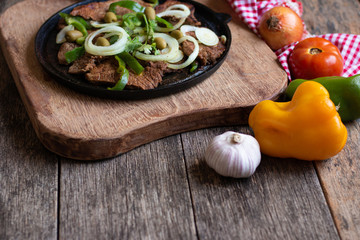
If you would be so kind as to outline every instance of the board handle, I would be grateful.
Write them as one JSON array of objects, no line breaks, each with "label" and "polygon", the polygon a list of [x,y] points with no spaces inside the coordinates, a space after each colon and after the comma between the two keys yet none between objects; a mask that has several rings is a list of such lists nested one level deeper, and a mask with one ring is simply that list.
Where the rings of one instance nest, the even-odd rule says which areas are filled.
[{"label": "board handle", "polygon": [[231,15],[230,15],[226,13],[215,13],[216,18],[220,21],[226,23],[226,24],[230,22],[232,18]]}]

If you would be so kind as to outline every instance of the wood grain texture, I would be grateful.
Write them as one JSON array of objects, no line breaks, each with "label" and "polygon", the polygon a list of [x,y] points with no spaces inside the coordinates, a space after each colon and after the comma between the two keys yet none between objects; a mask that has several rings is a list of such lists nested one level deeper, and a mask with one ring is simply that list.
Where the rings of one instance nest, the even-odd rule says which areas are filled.
[{"label": "wood grain texture", "polygon": [[3,55],[0,52],[0,167],[0,239],[55,239],[57,234],[57,200],[58,194],[57,190],[58,182],[57,180],[58,166],[57,156],[45,150],[36,136],[17,91],[15,85],[8,69]]},{"label": "wood grain texture", "polygon": [[63,161],[61,167],[60,239],[72,239],[75,235],[80,239],[103,239],[196,239],[196,232],[182,149],[179,135],[147,144],[112,160],[90,163]]},{"label": "wood grain texture", "polygon": [[[321,162],[316,162],[316,167],[322,186],[341,238],[341,239],[360,239],[360,212],[358,209],[360,205],[359,188],[360,190],[360,178],[358,177],[360,170],[360,154],[358,150],[360,144],[359,127],[359,120],[346,124],[348,132],[348,140],[342,152],[331,159]],[[333,0],[326,1],[316,0],[303,0],[304,12],[303,18],[310,32],[314,34],[337,33],[343,33],[360,34],[360,1],[356,0],[349,1]]]},{"label": "wood grain texture", "polygon": [[[209,140],[214,136],[230,129],[252,134],[247,126],[240,127],[212,128],[190,132],[161,139],[134,149],[115,158],[100,162],[87,163],[60,158],[44,149],[37,137],[26,113],[16,88],[3,57],[0,53],[0,239],[78,239],[82,237],[92,239],[115,238],[144,239],[237,239],[247,239],[359,239],[359,173],[360,121],[347,123],[349,138],[344,150],[337,156],[326,161],[315,163],[316,173],[309,162],[275,159],[263,156],[262,162],[254,176],[244,181],[219,177],[203,163],[203,152]],[[359,33],[359,0],[336,1],[302,0],[304,7],[304,18],[312,33],[325,33],[329,22],[337,26],[334,32],[346,32]],[[18,0],[3,0],[8,7]],[[57,207],[57,193],[60,201],[59,213]],[[19,73],[11,69],[14,76]],[[60,189],[56,186],[60,180]],[[334,228],[334,221],[339,234]],[[60,221],[57,227],[57,216]]]},{"label": "wood grain texture", "polygon": [[[227,59],[218,71],[207,80],[192,88],[180,93],[165,97],[150,100],[136,101],[114,101],[84,96],[57,84],[47,75],[43,71],[35,58],[33,45],[35,34],[43,22],[55,12],[74,1],[27,0],[10,7],[0,18],[2,45],[4,51],[21,96],[26,106],[34,128],[39,138],[47,148],[63,156],[80,159],[98,159],[110,157],[127,151],[145,143],[176,133],[212,126],[245,122],[250,108],[263,99],[275,98],[286,86],[286,75],[278,63],[275,55],[266,44],[251,32],[237,19],[229,23],[233,38],[233,43]],[[217,11],[234,14],[226,2],[217,3],[209,0],[202,0],[201,2],[208,5]],[[20,22],[14,13],[23,15]],[[257,83],[262,80],[262,84]]]},{"label": "wood grain texture", "polygon": [[320,180],[327,198],[328,203],[331,210],[340,235],[342,239],[358,239],[360,236],[360,213],[358,210],[360,203],[359,195],[360,183],[359,175],[360,167],[359,158],[360,160],[359,145],[360,140],[359,129],[360,131],[359,120],[355,123],[350,123],[346,124],[349,136],[345,147],[341,153],[332,159],[322,162],[316,164],[316,168],[319,174]]},{"label": "wood grain texture", "polygon": [[238,179],[221,177],[213,170],[209,168],[204,159],[204,153],[211,139],[217,135],[229,130],[248,134],[252,134],[248,127],[241,127],[221,128],[190,132],[182,134],[186,162],[188,167],[190,186],[193,202],[199,239],[213,239],[213,236],[217,236],[221,239],[338,239],[338,235],[315,171],[311,162],[287,159],[278,159],[262,156],[262,161],[255,174],[247,179]]}]

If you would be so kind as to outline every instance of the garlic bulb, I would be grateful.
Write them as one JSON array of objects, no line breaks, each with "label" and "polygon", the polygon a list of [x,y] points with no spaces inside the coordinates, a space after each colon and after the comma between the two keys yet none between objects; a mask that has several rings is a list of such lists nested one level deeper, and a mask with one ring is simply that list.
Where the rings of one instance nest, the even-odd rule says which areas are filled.
[{"label": "garlic bulb", "polygon": [[259,144],[255,138],[249,135],[237,133],[237,132],[228,131],[224,133],[215,137],[211,142],[207,148],[205,154],[205,159],[208,165],[221,175],[226,176],[237,178],[243,178],[251,176],[253,174],[260,163],[261,159],[260,147]]}]

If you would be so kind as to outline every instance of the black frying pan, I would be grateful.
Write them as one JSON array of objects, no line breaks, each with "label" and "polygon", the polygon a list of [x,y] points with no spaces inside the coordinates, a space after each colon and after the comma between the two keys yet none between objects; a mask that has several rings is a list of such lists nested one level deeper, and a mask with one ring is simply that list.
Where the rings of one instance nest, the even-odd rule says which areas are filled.
[{"label": "black frying pan", "polygon": [[[60,46],[56,43],[55,39],[58,32],[56,27],[60,17],[58,13],[61,12],[70,13],[74,7],[94,2],[94,0],[88,0],[74,4],[63,9],[51,17],[42,25],[37,34],[35,40],[35,49],[36,55],[40,63],[47,72],[59,82],[79,92],[95,96],[114,99],[124,99],[129,100],[140,99],[144,99],[162,96],[178,92],[186,89],[206,79],[218,69],[224,61],[229,51],[231,43],[231,32],[226,24],[232,19],[230,15],[222,13],[217,13],[205,6],[197,2],[190,0],[182,0],[180,1],[190,3],[195,6],[195,16],[201,22],[203,26],[207,27],[213,30],[218,36],[225,35],[227,39],[225,51],[215,64],[208,66],[190,75],[182,73],[171,74],[163,78],[164,83],[156,88],[147,90],[133,90],[113,91],[101,86],[96,86],[86,81],[83,76],[70,74],[67,73],[69,67],[58,64],[57,55]],[[165,0],[159,0],[160,4]]]}]

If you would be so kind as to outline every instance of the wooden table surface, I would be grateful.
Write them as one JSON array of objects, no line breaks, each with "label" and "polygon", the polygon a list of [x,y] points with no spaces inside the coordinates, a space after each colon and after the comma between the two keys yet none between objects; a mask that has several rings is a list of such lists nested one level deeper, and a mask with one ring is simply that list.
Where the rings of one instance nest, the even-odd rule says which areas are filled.
[{"label": "wooden table surface", "polygon": [[[0,239],[360,239],[360,150],[360,120],[347,123],[348,141],[343,151],[333,158],[320,162],[309,162],[290,159],[279,159],[263,156],[261,164],[254,175],[247,179],[236,179],[220,177],[204,163],[203,153],[211,138],[228,130],[252,134],[249,126],[235,126],[206,129],[179,134],[146,144],[116,158],[93,162],[81,162],[60,157],[49,151],[38,140],[17,90],[3,54],[0,53]],[[314,34],[335,33],[347,33],[360,34],[360,2],[356,0],[302,0],[304,12],[303,17],[309,31]],[[1,13],[20,0],[0,0]]]}]

